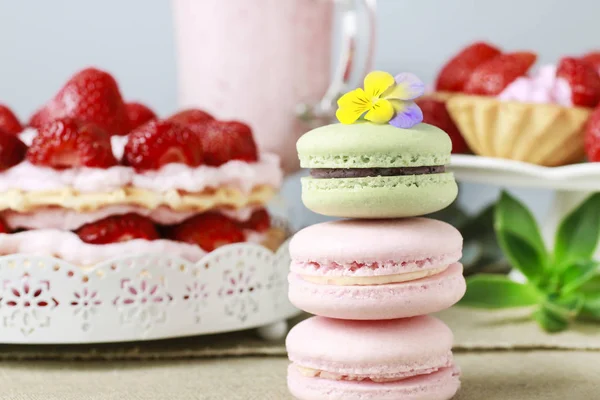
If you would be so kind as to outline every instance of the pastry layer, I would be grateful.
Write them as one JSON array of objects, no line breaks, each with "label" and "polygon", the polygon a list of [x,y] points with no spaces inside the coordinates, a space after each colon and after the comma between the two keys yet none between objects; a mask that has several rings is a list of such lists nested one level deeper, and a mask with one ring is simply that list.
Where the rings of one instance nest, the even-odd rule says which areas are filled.
[{"label": "pastry layer", "polygon": [[[0,234],[0,255],[5,255],[19,253],[53,256],[82,267],[92,266],[101,262],[126,255],[145,254],[153,253],[158,254],[167,254],[179,257],[195,263],[208,253],[196,245],[164,239],[149,241],[138,239],[113,244],[99,245],[89,244],[81,241],[77,235],[71,232],[55,230],[33,230],[10,234]],[[246,231],[246,242],[264,244],[271,249],[274,244],[274,239],[279,238],[282,244],[284,235],[280,235],[277,228],[272,228],[268,233],[259,233],[251,231]]]},{"label": "pastry layer", "polygon": [[187,193],[176,190],[157,192],[145,189],[127,187],[110,192],[98,193],[79,192],[72,189],[64,189],[55,191],[29,192],[13,189],[0,194],[0,211],[9,209],[21,212],[26,212],[44,207],[58,207],[83,212],[95,211],[103,207],[115,205],[130,205],[153,209],[164,206],[176,211],[189,211],[200,212],[215,208],[232,208],[237,209],[254,205],[265,205],[276,193],[276,188],[272,186],[255,186],[249,194],[234,188],[223,187],[198,193]]},{"label": "pastry layer", "polygon": [[[148,218],[156,223],[164,225],[171,225],[179,223],[197,214],[195,211],[176,211],[164,206],[153,209],[132,205],[117,205],[100,208],[94,211],[84,212],[78,212],[74,210],[55,207],[39,208],[31,212],[23,213],[11,210],[0,211],[0,216],[11,230],[24,229],[42,229],[75,230],[84,225],[115,215],[121,215],[129,213],[134,213]],[[252,206],[238,209],[224,209],[212,210],[237,221],[247,221],[256,207]]]}]

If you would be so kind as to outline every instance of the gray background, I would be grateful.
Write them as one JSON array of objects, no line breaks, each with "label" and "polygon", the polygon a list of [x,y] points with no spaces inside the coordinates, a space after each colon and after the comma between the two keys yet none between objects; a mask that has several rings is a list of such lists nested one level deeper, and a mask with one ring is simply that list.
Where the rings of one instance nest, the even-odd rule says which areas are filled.
[{"label": "gray background", "polygon": [[[93,1],[71,0],[0,0],[0,101],[9,104],[24,120],[37,107],[51,96],[72,73],[85,66],[94,65],[111,71],[119,81],[126,98],[143,100],[164,116],[176,109],[176,71],[170,2],[166,0],[113,0]],[[425,81],[431,81],[442,63],[460,47],[476,39],[488,39],[509,50],[530,49],[538,51],[541,63],[554,62],[562,55],[580,53],[589,49],[600,48],[600,0],[502,0],[379,0],[378,48],[375,65],[380,70],[417,72]],[[473,210],[493,198],[497,192],[491,187],[464,185],[460,201]],[[546,211],[549,193],[537,191],[519,191],[536,208],[538,215]],[[285,191],[293,197],[298,189],[293,181]],[[247,0],[259,5],[261,0]]]}]

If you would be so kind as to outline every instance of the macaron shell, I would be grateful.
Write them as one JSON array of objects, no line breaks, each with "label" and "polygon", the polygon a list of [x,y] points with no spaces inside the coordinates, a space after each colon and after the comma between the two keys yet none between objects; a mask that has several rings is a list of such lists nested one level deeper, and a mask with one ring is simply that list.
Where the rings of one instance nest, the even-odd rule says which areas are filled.
[{"label": "macaron shell", "polygon": [[308,377],[301,375],[293,364],[288,367],[288,387],[291,393],[299,400],[397,400],[449,400],[454,396],[460,387],[459,372],[457,368],[445,368],[434,373],[388,383],[379,383],[367,381],[339,381]]},{"label": "macaron shell", "polygon": [[448,207],[457,197],[458,188],[452,173],[441,173],[437,174],[379,177],[326,179],[316,179],[309,177],[302,178],[302,200],[305,206],[312,211],[327,216],[353,218],[400,218],[411,217],[429,214]]},{"label": "macaron shell", "polygon": [[302,279],[294,273],[290,273],[288,277],[289,287],[289,300],[297,307],[310,313],[332,318],[363,320],[375,320],[403,318],[433,313],[449,308],[461,299],[466,289],[466,284],[462,273],[463,269],[461,264],[455,263],[442,273],[422,279],[402,283],[366,286],[340,286],[313,284]]},{"label": "macaron shell", "polygon": [[[333,276],[368,276],[384,274],[396,274],[449,265],[459,261],[462,255],[463,240],[459,231],[451,225],[442,221],[425,218],[409,218],[390,220],[340,220],[321,223],[304,228],[294,235],[289,246],[292,262],[292,271],[310,275]],[[372,264],[377,263],[380,268],[355,268],[357,264]],[[319,266],[307,265],[302,269],[298,267],[298,263],[317,263]]]},{"label": "macaron shell", "polygon": [[291,361],[303,367],[335,373],[341,375],[368,375],[372,377],[387,378],[391,374],[414,375],[417,370],[434,370],[452,365],[452,353],[453,335],[449,327],[437,318],[430,316],[420,316],[412,318],[378,321],[339,320],[317,316],[304,320],[292,328],[286,339],[286,348]]},{"label": "macaron shell", "polygon": [[328,125],[317,128],[303,135],[297,142],[297,148],[302,168],[347,168],[396,167],[444,165],[449,164],[452,144],[448,135],[442,130],[429,124],[421,123],[409,129],[397,128],[388,124],[377,124],[366,122],[362,122],[349,125],[337,124]]}]

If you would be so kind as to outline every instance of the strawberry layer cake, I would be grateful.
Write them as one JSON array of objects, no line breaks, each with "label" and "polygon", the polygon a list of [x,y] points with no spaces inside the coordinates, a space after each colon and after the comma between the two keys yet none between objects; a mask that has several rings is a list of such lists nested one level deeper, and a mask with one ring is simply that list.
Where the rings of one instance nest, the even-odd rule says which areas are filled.
[{"label": "strawberry layer cake", "polygon": [[185,110],[162,120],[143,104],[124,102],[116,82],[108,73],[89,67],[74,75],[56,95],[32,117],[26,130],[8,107],[0,105],[0,232],[0,255],[19,253],[51,255],[80,266],[89,266],[122,255],[149,253],[168,253],[194,262],[219,246],[239,242],[261,243],[273,249],[282,244],[285,233],[272,226],[264,206],[278,190],[282,177],[277,156],[258,152],[250,127],[240,122],[217,120],[201,110]]}]

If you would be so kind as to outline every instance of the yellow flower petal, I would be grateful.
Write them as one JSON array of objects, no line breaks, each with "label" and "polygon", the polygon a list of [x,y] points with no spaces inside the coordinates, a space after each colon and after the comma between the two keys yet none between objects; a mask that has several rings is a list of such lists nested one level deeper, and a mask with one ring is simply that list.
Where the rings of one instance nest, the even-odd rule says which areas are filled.
[{"label": "yellow flower petal", "polygon": [[390,121],[393,117],[395,112],[393,107],[390,101],[383,99],[379,99],[381,100],[376,101],[371,108],[364,117],[365,119],[377,124],[384,124]]},{"label": "yellow flower petal", "polygon": [[371,99],[375,98],[377,99],[388,89],[395,84],[395,80],[393,76],[387,72],[379,71],[373,71],[366,76],[364,80],[364,88],[367,96]]},{"label": "yellow flower petal", "polygon": [[359,88],[345,94],[337,101],[338,105],[338,109],[336,112],[336,118],[343,124],[351,124],[355,122],[366,112],[372,107],[371,101],[367,97],[363,89]]}]

